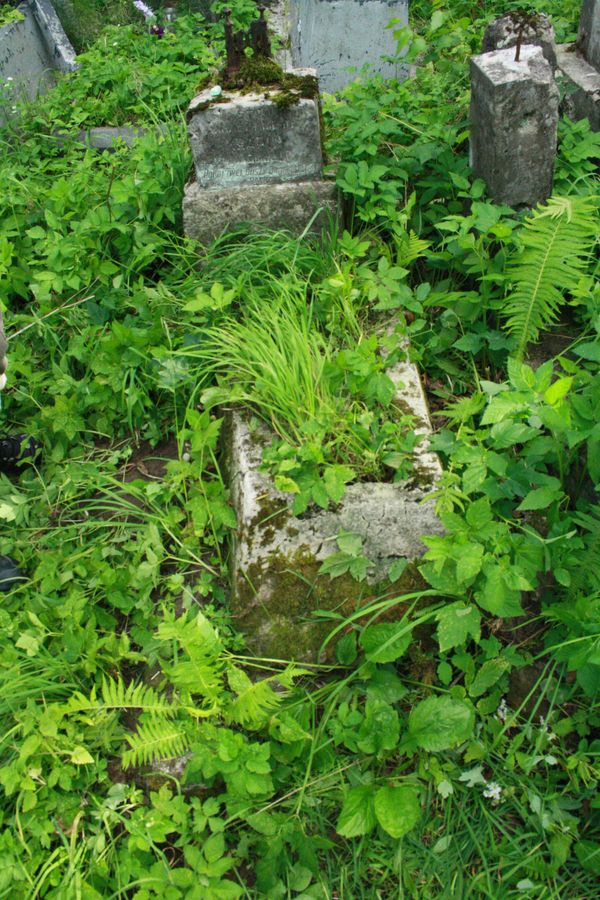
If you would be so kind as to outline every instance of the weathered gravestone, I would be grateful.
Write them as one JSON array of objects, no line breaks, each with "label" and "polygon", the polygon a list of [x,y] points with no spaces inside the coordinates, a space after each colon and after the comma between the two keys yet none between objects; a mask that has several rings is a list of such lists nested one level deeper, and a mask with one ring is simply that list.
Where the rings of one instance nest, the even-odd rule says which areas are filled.
[{"label": "weathered gravestone", "polygon": [[[436,486],[442,471],[438,457],[428,449],[427,438],[416,449],[412,476],[403,483],[357,483],[349,485],[338,507],[325,510],[315,508],[300,516],[293,515],[290,495],[276,491],[272,479],[261,471],[262,451],[272,438],[266,426],[252,424],[241,412],[229,413],[225,435],[228,479],[238,523],[231,555],[232,581],[231,609],[237,625],[246,635],[250,652],[266,657],[316,661],[320,645],[332,626],[311,616],[315,609],[329,609],[348,615],[370,598],[385,596],[395,597],[425,587],[416,565],[425,550],[421,536],[442,533],[443,529],[435,513],[433,500],[425,499]],[[363,552],[372,563],[365,582],[358,583],[348,573],[333,579],[319,572],[322,562],[337,550],[335,538],[342,530],[359,535],[363,542]],[[416,431],[426,436],[432,433],[427,405],[416,367],[407,361],[387,370],[397,387],[396,402],[401,409],[414,415]],[[393,565],[404,559],[408,565],[392,585],[389,578]]]},{"label": "weathered gravestone", "polygon": [[495,201],[513,206],[533,206],[549,197],[552,191],[557,138],[559,92],[554,80],[553,72],[540,47],[525,44],[517,49],[511,47],[471,58],[471,163],[474,173],[485,181],[490,194]]},{"label": "weathered gravestone", "polygon": [[[250,35],[233,31],[230,20],[226,22],[227,69],[223,74],[224,85],[205,90],[192,100],[188,112],[188,131],[194,164],[195,181],[185,189],[183,205],[184,231],[202,243],[208,243],[229,226],[244,223],[286,229],[300,234],[306,228],[321,229],[327,213],[336,214],[337,198],[335,184],[322,178],[323,156],[321,139],[318,82],[313,70],[293,70],[285,72],[269,57],[270,49],[266,21],[261,7],[261,18],[252,24]],[[247,39],[253,52],[249,60],[244,52]]]},{"label": "weathered gravestone", "polygon": [[408,25],[408,0],[279,0],[270,4],[273,27],[290,49],[283,58],[294,66],[316,68],[322,90],[333,93],[358,77],[362,68],[366,65],[368,74],[377,74],[387,78],[406,78],[409,68],[396,59],[397,48],[392,29],[387,27],[391,20],[397,20],[396,28]]},{"label": "weathered gravestone", "polygon": [[600,0],[583,0],[578,39],[578,44],[586,60],[597,69],[600,69]]},{"label": "weathered gravestone", "polygon": [[[0,28],[0,78],[2,106],[10,108],[18,100],[33,99],[50,88],[55,82],[55,71],[71,72],[77,67],[74,51],[49,0],[31,0],[31,3],[21,3],[18,8],[23,16],[22,20]],[[4,111],[0,109],[0,122],[6,118]]]},{"label": "weathered gravestone", "polygon": [[589,120],[592,130],[600,132],[600,0],[584,0],[581,16],[578,39],[575,45],[565,45],[557,47],[557,57],[559,69],[557,76],[563,97],[562,102],[562,110],[575,121],[585,118]]}]

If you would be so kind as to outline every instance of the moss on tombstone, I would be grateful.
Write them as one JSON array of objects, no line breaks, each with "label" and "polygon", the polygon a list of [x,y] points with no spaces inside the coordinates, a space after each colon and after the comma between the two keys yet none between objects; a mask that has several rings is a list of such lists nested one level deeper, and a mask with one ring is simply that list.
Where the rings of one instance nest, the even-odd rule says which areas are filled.
[{"label": "moss on tombstone", "polygon": [[[263,657],[293,659],[299,661],[318,661],[320,647],[333,627],[331,621],[321,621],[312,615],[318,609],[333,611],[343,616],[349,616],[375,599],[399,597],[409,593],[425,589],[426,585],[414,561],[410,562],[398,580],[392,584],[386,577],[374,583],[358,582],[348,573],[332,579],[328,576],[319,574],[321,564],[308,549],[299,548],[287,554],[280,551],[271,553],[261,562],[252,563],[244,572],[237,573],[232,610],[237,625],[245,635],[251,652]],[[398,619],[410,605],[400,599],[397,605],[392,606],[384,618]],[[330,660],[334,649],[333,645],[326,651],[326,658]]]},{"label": "moss on tombstone", "polygon": [[300,99],[318,99],[318,79],[314,76],[308,75],[304,76],[285,71],[274,60],[258,56],[249,58],[243,61],[238,71],[234,75],[223,78],[223,87],[227,90],[236,90],[242,93],[264,93],[271,101],[281,108],[286,108],[299,102]]}]

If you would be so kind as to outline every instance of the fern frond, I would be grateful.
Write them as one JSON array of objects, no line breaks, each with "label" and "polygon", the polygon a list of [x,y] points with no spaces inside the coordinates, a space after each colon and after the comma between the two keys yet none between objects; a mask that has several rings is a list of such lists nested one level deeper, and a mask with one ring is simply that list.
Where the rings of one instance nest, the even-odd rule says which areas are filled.
[{"label": "fern frond", "polygon": [[505,320],[505,326],[518,340],[517,358],[522,360],[527,344],[538,339],[540,330],[555,322],[566,294],[574,290],[587,269],[598,230],[598,211],[593,199],[581,197],[554,197],[531,213],[525,221],[521,237],[523,244],[522,252],[507,264],[506,278],[513,286],[501,315]]},{"label": "fern frond", "polygon": [[168,700],[160,696],[150,687],[143,684],[132,684],[126,685],[120,680],[103,679],[100,699],[94,687],[88,697],[78,691],[71,697],[65,707],[66,713],[81,712],[98,713],[124,709],[136,709],[156,716],[167,717],[173,716],[177,710]]},{"label": "fern frond", "polygon": [[146,765],[158,759],[167,759],[182,755],[189,747],[190,742],[186,731],[177,723],[169,722],[163,719],[151,719],[139,725],[135,734],[125,736],[130,748],[122,753],[122,763],[124,768],[139,765]]},{"label": "fern frond", "polygon": [[223,645],[218,633],[201,612],[194,619],[189,620],[184,616],[161,623],[158,628],[157,637],[160,641],[176,641],[183,652],[171,665],[162,667],[172,685],[192,694],[198,694],[207,699],[216,701],[222,692],[222,674],[224,666]]},{"label": "fern frond", "polygon": [[395,237],[396,251],[396,265],[406,268],[413,262],[422,257],[430,245],[428,242],[418,237],[412,230],[409,234],[404,233],[401,237]]},{"label": "fern frond", "polygon": [[228,670],[228,678],[230,686],[237,696],[230,703],[224,712],[227,719],[250,729],[260,728],[283,702],[293,684],[293,680],[304,672],[293,666],[288,666],[283,672],[276,675],[253,683],[243,670],[233,667]]}]

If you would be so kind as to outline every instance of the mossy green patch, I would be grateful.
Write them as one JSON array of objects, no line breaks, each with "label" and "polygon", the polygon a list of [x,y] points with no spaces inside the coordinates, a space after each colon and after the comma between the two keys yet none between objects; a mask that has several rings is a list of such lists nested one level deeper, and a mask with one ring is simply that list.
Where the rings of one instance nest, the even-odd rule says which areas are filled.
[{"label": "mossy green patch", "polygon": [[244,61],[238,71],[233,76],[223,77],[223,85],[226,90],[235,90],[244,93],[264,93],[271,101],[281,108],[287,108],[299,102],[300,99],[318,99],[318,79],[314,76],[308,75],[304,76],[284,71],[274,60],[263,57],[252,57]]},{"label": "mossy green patch", "polygon": [[[386,618],[396,619],[406,611],[408,604],[402,601],[401,596],[427,587],[414,561],[410,563],[396,582],[392,583],[385,578],[374,583],[358,582],[347,573],[332,579],[328,576],[319,574],[321,564],[308,549],[301,548],[289,553],[275,551],[238,574],[234,588],[231,608],[237,626],[245,633],[251,653],[268,658],[281,658],[302,661],[318,661],[320,648],[332,627],[331,621],[320,619],[313,614],[318,610],[325,610],[348,616],[375,599],[399,597],[398,604],[392,607]],[[334,649],[333,645],[326,650],[326,658],[330,659]]]}]

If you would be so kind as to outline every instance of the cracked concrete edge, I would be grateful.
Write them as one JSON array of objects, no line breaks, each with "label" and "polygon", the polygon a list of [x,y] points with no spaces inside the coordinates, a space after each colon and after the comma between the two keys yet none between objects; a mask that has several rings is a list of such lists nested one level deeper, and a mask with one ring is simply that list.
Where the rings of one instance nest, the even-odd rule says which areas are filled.
[{"label": "cracked concrete edge", "polygon": [[575,45],[565,45],[557,45],[557,79],[570,85],[569,89],[565,91],[562,101],[562,106],[567,115],[575,121],[584,118],[588,118],[592,130],[600,132],[600,72],[593,66],[576,50]]},{"label": "cracked concrete edge", "polygon": [[59,17],[50,0],[27,0],[32,11],[46,47],[47,54],[54,68],[65,73],[76,71],[80,66],[76,61],[76,53],[65,32]]}]

